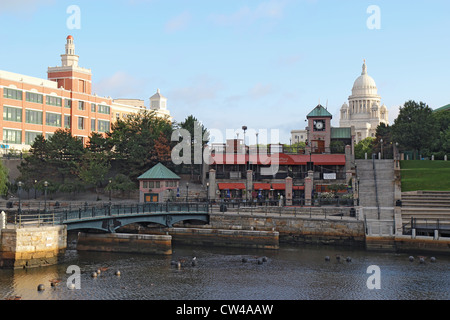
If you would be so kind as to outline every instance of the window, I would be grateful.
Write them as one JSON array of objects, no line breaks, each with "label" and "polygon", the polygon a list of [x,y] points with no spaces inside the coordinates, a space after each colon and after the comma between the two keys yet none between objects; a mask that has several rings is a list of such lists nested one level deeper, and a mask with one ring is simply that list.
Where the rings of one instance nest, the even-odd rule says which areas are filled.
[{"label": "window", "polygon": [[42,125],[43,121],[43,113],[42,111],[34,110],[26,110],[25,113],[26,113],[26,117],[25,122],[31,124],[38,124]]},{"label": "window", "polygon": [[18,130],[7,129],[3,129],[3,141],[8,143],[17,144],[21,144],[22,142],[22,131]]},{"label": "window", "polygon": [[71,116],[69,115],[64,115],[64,127],[68,129],[72,128],[71,127]]},{"label": "window", "polygon": [[30,92],[26,92],[26,101],[31,102],[38,103],[42,104],[43,102],[43,95],[41,94]]},{"label": "window", "polygon": [[91,112],[96,112],[96,104],[95,103],[91,103]]},{"label": "window", "polygon": [[110,107],[106,105],[98,105],[98,111],[96,112],[106,114],[110,114]]},{"label": "window", "polygon": [[61,127],[61,114],[52,113],[46,112],[46,125],[50,126]]},{"label": "window", "polygon": [[120,118],[120,113],[116,113],[116,119],[119,120]]},{"label": "window", "polygon": [[72,104],[72,100],[70,99],[64,99],[64,107],[67,108],[71,108]]},{"label": "window", "polygon": [[25,134],[25,144],[30,145],[32,145],[34,142],[36,137],[43,134],[40,132],[32,132],[26,131]]},{"label": "window", "polygon": [[143,181],[143,188],[146,188],[144,189],[148,188],[148,181]]},{"label": "window", "polygon": [[160,188],[160,181],[155,181],[155,188]]},{"label": "window", "polygon": [[91,131],[95,131],[96,129],[95,130],[96,126],[96,120],[95,119],[91,119]]},{"label": "window", "polygon": [[85,126],[85,122],[83,117],[78,117],[78,129],[83,130],[84,130]]},{"label": "window", "polygon": [[4,88],[4,98],[6,98],[18,100],[23,100],[23,95],[21,90],[12,89],[8,88]]},{"label": "window", "polygon": [[3,120],[18,122],[22,122],[22,109],[20,108],[10,107],[4,106],[3,111]]},{"label": "window", "polygon": [[45,138],[48,140],[55,134],[53,133],[46,133]]},{"label": "window", "polygon": [[108,132],[110,129],[110,121],[102,120],[98,120],[98,126],[97,131],[100,132]]},{"label": "window", "polygon": [[78,110],[85,110],[85,106],[84,101],[78,101]]},{"label": "window", "polygon": [[154,181],[150,181],[148,182],[149,184],[149,188],[154,188]]},{"label": "window", "polygon": [[61,106],[62,104],[62,98],[53,96],[46,96],[46,104],[48,105],[57,106]]}]

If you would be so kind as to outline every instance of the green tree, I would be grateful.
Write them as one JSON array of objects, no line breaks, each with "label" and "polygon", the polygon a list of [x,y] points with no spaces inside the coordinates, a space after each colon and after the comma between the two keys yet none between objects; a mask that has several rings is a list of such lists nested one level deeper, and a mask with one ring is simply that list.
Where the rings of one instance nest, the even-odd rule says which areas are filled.
[{"label": "green tree", "polygon": [[146,110],[137,114],[130,115],[125,119],[120,119],[112,125],[111,132],[107,133],[107,138],[110,139],[113,147],[112,155],[119,164],[121,172],[126,175],[133,181],[141,174],[159,162],[158,154],[161,150],[160,146],[155,147],[156,141],[169,144],[172,132],[172,124],[167,119],[158,117],[155,112]]},{"label": "green tree", "polygon": [[400,109],[399,114],[392,127],[392,136],[394,141],[399,143],[403,147],[414,151],[414,153],[419,152],[423,149],[429,147],[431,143],[437,136],[437,129],[433,121],[432,110],[429,106],[422,102],[408,101]]},{"label": "green tree", "polygon": [[392,143],[393,145],[392,134],[392,127],[389,126],[384,123],[382,123],[377,127],[376,134],[376,138],[374,142],[374,151],[375,153],[382,152],[382,154],[383,158],[388,159],[392,159],[393,157],[393,148]]},{"label": "green tree", "polygon": [[374,148],[375,138],[369,137],[362,140],[357,144],[355,146],[355,158],[358,159],[365,159],[365,155],[367,152],[368,158],[370,158],[374,152]]},{"label": "green tree", "polygon": [[[184,121],[179,124],[179,127],[188,131],[191,139],[190,143],[191,149],[191,164],[182,164],[185,166],[189,167],[191,174],[191,178],[193,178],[195,169],[201,174],[203,166],[203,150],[209,141],[209,132],[205,126],[195,117],[193,115],[189,115]],[[201,146],[201,159],[196,159],[195,158],[195,146]],[[195,163],[199,160],[202,163]]]},{"label": "green tree", "polygon": [[83,156],[82,160],[79,164],[78,175],[83,182],[88,185],[94,185],[96,190],[97,200],[99,200],[99,188],[104,180],[107,173],[108,173],[111,166],[109,160],[100,153],[96,153],[88,151]]},{"label": "green tree", "polygon": [[9,182],[8,177],[8,171],[7,167],[3,164],[3,161],[0,161],[0,195],[2,196],[6,196],[8,191]]}]

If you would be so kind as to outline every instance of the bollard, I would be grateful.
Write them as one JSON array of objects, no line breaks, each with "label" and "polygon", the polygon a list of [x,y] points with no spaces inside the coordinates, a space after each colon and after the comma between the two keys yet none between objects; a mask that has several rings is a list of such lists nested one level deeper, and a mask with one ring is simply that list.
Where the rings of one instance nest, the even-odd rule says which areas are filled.
[{"label": "bollard", "polygon": [[434,230],[434,240],[438,240],[439,238],[439,230]]},{"label": "bollard", "polygon": [[412,234],[411,235],[412,239],[415,239],[416,237],[416,229],[412,229]]}]

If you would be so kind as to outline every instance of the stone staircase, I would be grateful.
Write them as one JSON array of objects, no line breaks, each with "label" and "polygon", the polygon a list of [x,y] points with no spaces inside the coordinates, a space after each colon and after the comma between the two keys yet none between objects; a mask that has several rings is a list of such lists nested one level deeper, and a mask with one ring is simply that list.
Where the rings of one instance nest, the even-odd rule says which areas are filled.
[{"label": "stone staircase", "polygon": [[375,160],[376,184],[374,175],[373,160],[356,160],[357,170],[357,175],[359,179],[359,192],[360,206],[363,207],[363,213],[366,220],[371,220],[394,221],[394,206],[395,202],[394,197],[394,160]]},{"label": "stone staircase", "polygon": [[404,225],[410,222],[412,217],[419,220],[430,220],[430,221],[439,219],[444,224],[446,220],[450,225],[450,192],[440,191],[416,191],[412,192],[402,192],[402,206],[401,210],[402,214],[402,221]]}]

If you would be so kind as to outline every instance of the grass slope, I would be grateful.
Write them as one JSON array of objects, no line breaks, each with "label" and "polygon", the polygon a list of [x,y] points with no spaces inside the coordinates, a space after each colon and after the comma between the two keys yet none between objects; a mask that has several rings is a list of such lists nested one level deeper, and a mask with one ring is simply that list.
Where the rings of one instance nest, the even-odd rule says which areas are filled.
[{"label": "grass slope", "polygon": [[450,161],[430,161],[410,160],[408,161],[401,161],[401,174],[402,190],[403,192],[408,191],[427,190],[434,191],[450,191]]}]

